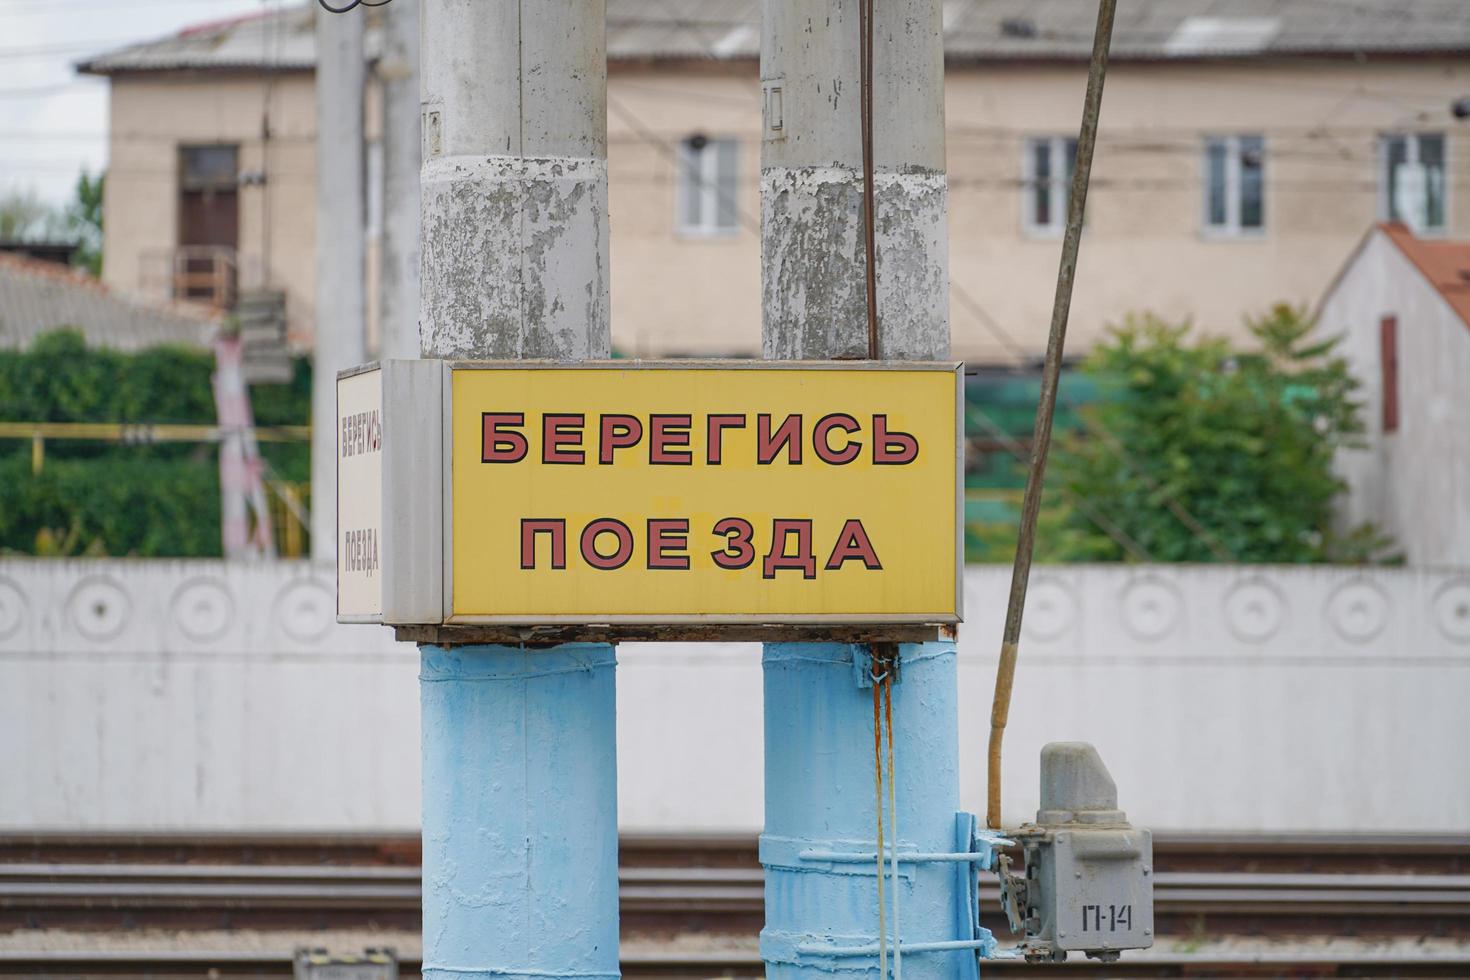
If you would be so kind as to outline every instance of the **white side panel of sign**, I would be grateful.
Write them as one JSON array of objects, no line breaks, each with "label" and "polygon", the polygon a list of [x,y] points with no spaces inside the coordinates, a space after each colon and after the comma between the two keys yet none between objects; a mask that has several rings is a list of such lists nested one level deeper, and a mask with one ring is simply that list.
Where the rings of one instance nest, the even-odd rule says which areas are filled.
[{"label": "white side panel of sign", "polygon": [[336,425],[337,471],[337,613],[339,622],[360,623],[382,622],[383,608],[383,481],[384,469],[383,432],[383,370],[374,366],[338,377]]},{"label": "white side panel of sign", "polygon": [[443,590],[442,497],[442,395],[444,368],[439,361],[393,360],[344,371],[337,381],[337,548],[338,622],[349,623],[420,624],[440,622]]},{"label": "white side panel of sign", "polygon": [[383,362],[384,444],[387,450],[383,478],[384,535],[390,560],[384,565],[382,622],[392,624],[428,624],[441,622],[444,586],[442,517],[444,472],[442,403],[446,365],[439,360],[394,360]]}]

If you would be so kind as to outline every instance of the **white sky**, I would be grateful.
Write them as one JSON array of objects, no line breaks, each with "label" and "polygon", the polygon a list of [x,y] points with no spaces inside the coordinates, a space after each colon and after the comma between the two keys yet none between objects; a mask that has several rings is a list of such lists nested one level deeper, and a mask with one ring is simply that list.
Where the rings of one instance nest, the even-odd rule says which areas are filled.
[{"label": "white sky", "polygon": [[165,36],[191,24],[279,8],[282,0],[0,0],[0,195],[15,189],[32,189],[51,202],[70,200],[77,176],[84,166],[94,173],[106,165],[107,80],[77,74],[72,65],[79,60],[130,43]]}]

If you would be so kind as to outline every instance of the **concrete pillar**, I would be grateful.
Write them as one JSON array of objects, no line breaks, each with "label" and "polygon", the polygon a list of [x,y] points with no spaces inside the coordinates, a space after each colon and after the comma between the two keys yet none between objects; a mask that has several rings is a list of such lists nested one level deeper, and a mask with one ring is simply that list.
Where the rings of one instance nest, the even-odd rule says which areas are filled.
[{"label": "concrete pillar", "polygon": [[[423,147],[420,335],[422,354],[429,357],[582,359],[609,355],[604,15],[602,0],[422,0]],[[424,977],[428,980],[508,980],[556,978],[613,979],[619,974],[614,655],[608,644],[579,644],[532,650],[501,646],[422,647]]]},{"label": "concrete pillar", "polygon": [[423,879],[423,976],[425,980],[616,979],[619,975],[614,650],[607,644],[566,645],[538,650],[483,646],[421,648]]},{"label": "concrete pillar", "polygon": [[366,361],[365,320],[365,291],[364,100],[366,73],[363,45],[365,10],[359,8],[339,16],[316,9],[317,66],[316,71],[316,301],[313,358],[311,542],[313,559],[332,562],[336,555],[336,454],[335,396],[337,372]]},{"label": "concrete pillar", "polygon": [[[875,863],[827,864],[800,859],[803,850],[875,853],[875,801],[872,690],[858,688],[852,658],[866,654],[866,648],[846,644],[768,643],[764,650],[765,825],[759,849],[766,876],[762,954],[770,980],[833,980],[834,975],[863,976],[876,970],[878,955],[853,955],[839,950],[874,946],[877,941],[878,890]],[[892,687],[899,852],[950,853],[956,849],[956,813],[959,808],[956,651],[953,642],[900,645],[901,680]],[[900,862],[898,885],[902,942],[951,942],[957,938],[957,877],[954,863],[912,864]],[[904,977],[960,980],[975,961],[975,950],[947,950],[903,956]],[[890,967],[895,939],[892,878],[885,880],[886,929]],[[889,816],[885,813],[885,846],[893,846]]]},{"label": "concrete pillar", "polygon": [[[761,172],[763,352],[770,359],[866,358],[867,354],[859,100],[858,0],[763,0],[761,53],[766,119]],[[943,54],[940,0],[882,0],[875,4],[874,116],[878,297],[884,359],[928,359],[949,356],[947,212],[943,102]]]},{"label": "concrete pillar", "polygon": [[421,148],[419,74],[419,0],[396,0],[383,8],[384,42],[377,69],[383,92],[383,219],[380,285],[381,356],[385,358],[413,358],[419,355],[418,319],[420,255],[419,230]]},{"label": "concrete pillar", "polygon": [[608,314],[605,18],[603,0],[566,0],[538,4],[515,0],[424,0],[422,77],[423,95],[421,346],[425,356],[578,360],[609,356]]},{"label": "concrete pillar", "polygon": [[[857,0],[764,0],[761,52],[766,115],[762,162],[763,351],[769,359],[868,357],[863,241]],[[769,979],[778,980],[872,974],[878,955],[846,956],[840,950],[876,946],[878,935],[877,879],[873,864],[818,864],[799,858],[801,850],[874,852],[876,823],[872,693],[858,687],[853,664],[867,649],[839,644],[767,644],[763,661],[765,691],[766,823],[760,850],[766,871],[766,924],[760,941]],[[880,352],[884,359],[941,359],[949,356],[946,188],[944,166],[941,0],[881,0],[876,4],[874,115]],[[943,642],[900,646],[900,679],[892,690],[899,850],[946,853],[955,849],[958,799],[958,748],[955,645]],[[952,865],[901,865],[897,888],[902,932],[895,935],[892,881],[887,886],[887,942],[913,943],[954,941],[961,879]],[[941,950],[903,956],[902,973],[909,978],[954,978],[973,974],[974,951]]]}]

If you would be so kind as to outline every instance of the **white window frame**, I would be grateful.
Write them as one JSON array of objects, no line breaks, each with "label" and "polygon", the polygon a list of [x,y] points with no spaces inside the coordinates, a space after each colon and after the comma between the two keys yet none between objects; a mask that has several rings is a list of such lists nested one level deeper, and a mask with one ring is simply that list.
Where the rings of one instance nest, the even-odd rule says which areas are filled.
[{"label": "white window frame", "polygon": [[[697,154],[692,150],[688,137],[677,144],[675,188],[675,228],[680,237],[697,239],[728,238],[739,233],[739,217],[740,141],[729,137],[705,137],[706,143]],[[728,226],[720,224],[718,159],[720,155],[715,149],[718,143],[733,146],[735,201],[731,203],[731,220]],[[691,181],[698,181],[701,197],[699,222],[688,222],[684,207],[686,189]]]},{"label": "white window frame", "polygon": [[1405,163],[1418,164],[1421,150],[1421,140],[1425,137],[1437,137],[1441,141],[1443,157],[1442,163],[1444,175],[1442,224],[1436,226],[1419,228],[1410,226],[1416,236],[1429,238],[1446,236],[1451,223],[1452,168],[1451,151],[1451,141],[1445,131],[1397,131],[1381,133],[1378,142],[1378,211],[1380,220],[1387,221],[1394,220],[1389,169],[1389,142],[1394,139],[1404,139],[1406,148]]},{"label": "white window frame", "polygon": [[[1023,141],[1023,181],[1021,199],[1021,224],[1023,233],[1027,238],[1060,239],[1065,231],[1070,189],[1069,168],[1074,163],[1075,151],[1068,153],[1068,142],[1075,143],[1076,137],[1065,135],[1040,135],[1026,137]],[[1035,147],[1043,143],[1048,149],[1050,175],[1046,180],[1052,199],[1049,222],[1042,223],[1035,220],[1033,194],[1039,182],[1035,164]]]},{"label": "white window frame", "polygon": [[[1201,152],[1201,228],[1203,237],[1210,239],[1236,240],[1265,238],[1270,212],[1268,196],[1267,163],[1267,142],[1264,134],[1250,133],[1233,134],[1208,134],[1204,137]],[[1246,139],[1260,140],[1261,149],[1261,225],[1257,227],[1243,227],[1240,222],[1243,200],[1241,156],[1241,142]],[[1216,143],[1225,146],[1225,220],[1223,224],[1213,224],[1210,209],[1211,195],[1210,152]]]}]

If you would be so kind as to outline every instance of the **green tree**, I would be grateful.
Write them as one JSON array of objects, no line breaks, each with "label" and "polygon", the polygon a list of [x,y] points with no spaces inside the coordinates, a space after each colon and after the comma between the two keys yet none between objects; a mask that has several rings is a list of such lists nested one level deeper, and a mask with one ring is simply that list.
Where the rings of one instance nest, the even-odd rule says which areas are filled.
[{"label": "green tree", "polygon": [[67,208],[66,219],[70,234],[77,242],[77,249],[73,259],[73,265],[86,270],[94,277],[101,277],[103,257],[103,203],[105,172],[93,177],[84,169],[79,176],[75,192],[75,198]]},{"label": "green tree", "polygon": [[0,241],[29,243],[34,242],[67,242],[76,244],[72,264],[89,272],[95,277],[101,275],[102,259],[103,198],[105,175],[101,173],[94,177],[84,169],[78,177],[73,200],[63,206],[48,203],[33,190],[12,190],[0,196]]},{"label": "green tree", "polygon": [[[102,554],[147,557],[220,555],[220,496],[217,447],[206,443],[121,444],[109,441],[47,440],[41,471],[33,470],[30,438],[0,439],[0,552],[47,555]],[[88,348],[79,332],[63,328],[38,337],[27,350],[0,350],[0,421],[29,422],[214,423],[216,415],[211,383],[215,360],[208,351],[162,345],[134,352]],[[308,424],[310,418],[311,382],[309,362],[298,358],[290,385],[263,385],[251,390],[256,423],[263,426]],[[305,484],[310,474],[308,442],[262,443],[260,451],[274,473],[289,483]]]},{"label": "green tree", "polygon": [[[1061,439],[1050,479],[1109,519],[1154,560],[1210,562],[1227,555],[1235,561],[1288,563],[1371,560],[1380,556],[1388,542],[1367,526],[1344,534],[1334,531],[1332,504],[1344,487],[1331,466],[1337,449],[1357,444],[1363,429],[1355,382],[1343,358],[1333,355],[1339,338],[1323,339],[1312,334],[1313,323],[1302,309],[1280,304],[1247,324],[1256,347],[1244,351],[1219,338],[1190,338],[1190,324],[1173,325],[1152,317],[1131,318],[1088,357],[1083,370],[1104,388],[1105,397],[1085,411],[1086,425]],[[1125,550],[1076,508],[1065,509],[1069,559],[1123,560]]]}]

